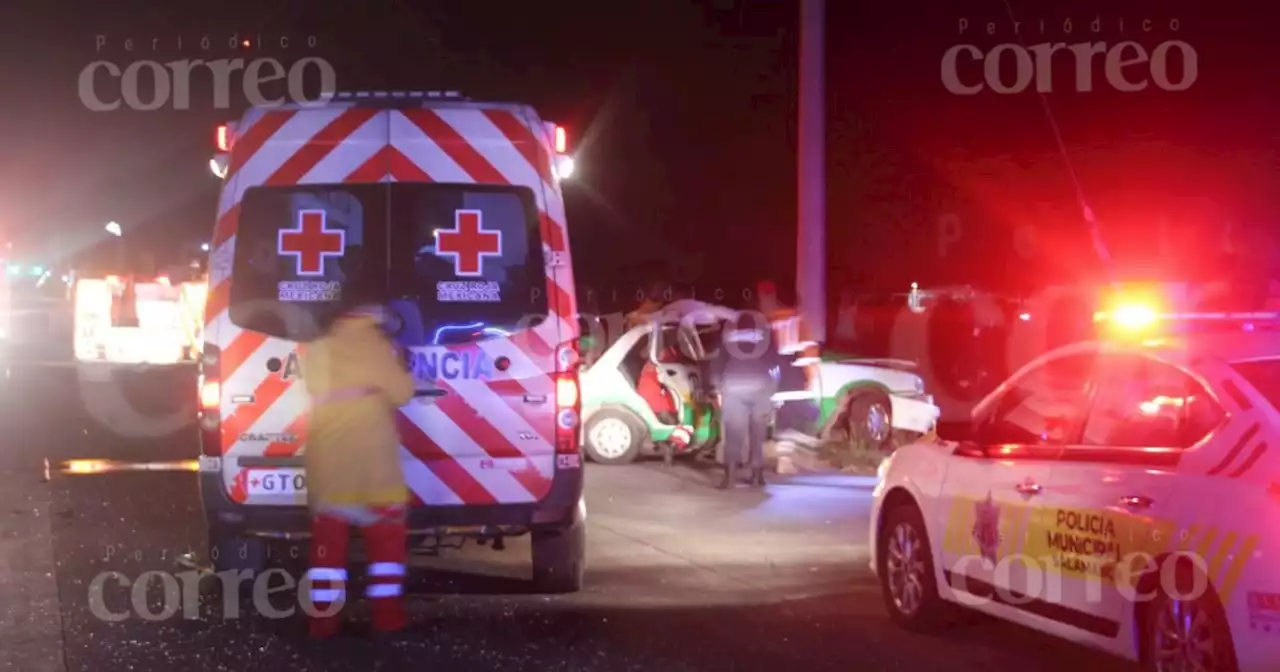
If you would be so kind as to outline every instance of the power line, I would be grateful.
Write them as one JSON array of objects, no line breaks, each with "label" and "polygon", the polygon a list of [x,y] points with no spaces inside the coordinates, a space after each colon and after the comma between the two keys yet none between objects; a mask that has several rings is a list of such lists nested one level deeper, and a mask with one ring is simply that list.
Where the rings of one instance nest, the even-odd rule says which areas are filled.
[{"label": "power line", "polygon": [[[1116,279],[1111,256],[1103,238],[1099,222],[1089,204],[1081,181],[1070,156],[1058,123],[1045,93],[1037,90],[1043,111],[1053,133],[1059,152],[1074,186],[1077,198],[1084,220],[1089,226],[1092,245],[1103,264],[1111,280]],[[1013,25],[1018,25],[1010,0],[1001,0]],[[1019,33],[1018,38],[1020,45],[1026,51],[1027,45]]]}]

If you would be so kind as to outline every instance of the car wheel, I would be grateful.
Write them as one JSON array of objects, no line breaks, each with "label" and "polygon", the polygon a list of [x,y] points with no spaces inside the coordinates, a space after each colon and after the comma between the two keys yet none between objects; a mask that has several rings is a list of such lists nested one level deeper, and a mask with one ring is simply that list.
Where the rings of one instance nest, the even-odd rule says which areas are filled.
[{"label": "car wheel", "polygon": [[639,455],[643,436],[642,424],[629,414],[618,410],[606,409],[594,414],[585,426],[585,451],[589,459],[599,464],[625,464],[635,461]]},{"label": "car wheel", "polygon": [[893,432],[891,412],[892,405],[888,396],[881,392],[861,392],[854,395],[848,402],[846,413],[846,426],[850,439],[869,449],[885,449],[891,442]]},{"label": "car wheel", "polygon": [[533,531],[531,543],[534,587],[538,593],[555,594],[574,593],[580,591],[584,585],[586,546],[586,526],[584,522],[578,522],[568,528],[557,531]]},{"label": "car wheel", "polygon": [[883,598],[892,620],[900,626],[911,630],[924,631],[934,629],[943,622],[948,607],[938,595],[931,548],[920,512],[912,503],[895,507],[886,513],[877,544],[878,558],[878,571]]},{"label": "car wheel", "polygon": [[1147,606],[1143,620],[1144,630],[1144,668],[1150,672],[1179,672],[1186,670],[1213,672],[1237,672],[1238,668],[1230,631],[1223,608],[1212,589],[1197,591],[1193,578],[1194,568],[1184,565],[1176,571],[1179,597],[1172,596],[1167,590],[1158,590]]}]

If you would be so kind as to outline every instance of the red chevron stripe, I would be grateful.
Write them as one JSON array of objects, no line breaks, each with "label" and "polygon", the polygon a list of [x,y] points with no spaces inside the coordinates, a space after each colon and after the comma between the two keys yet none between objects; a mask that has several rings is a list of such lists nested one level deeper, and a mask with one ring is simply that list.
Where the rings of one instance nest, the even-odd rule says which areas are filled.
[{"label": "red chevron stripe", "polygon": [[546,185],[556,184],[551,172],[551,162],[544,146],[530,129],[513,113],[507,110],[487,109],[482,112],[516,148],[536,172]]},{"label": "red chevron stripe", "polygon": [[566,238],[563,227],[559,223],[555,221],[544,211],[539,211],[539,228],[544,244],[548,246],[552,251],[559,252],[567,251],[567,245]]},{"label": "red chevron stripe", "polygon": [[397,182],[415,182],[430,183],[435,181],[432,177],[407,156],[394,147],[389,147],[389,165],[390,173]]},{"label": "red chevron stripe", "polygon": [[255,389],[252,403],[237,406],[230,416],[224,419],[221,428],[224,453],[237,442],[240,435],[250,429],[291,386],[293,382],[274,375],[268,375]]},{"label": "red chevron stripe", "polygon": [[376,183],[381,181],[386,175],[388,171],[388,157],[391,146],[385,146],[345,177],[343,181],[347,183]]},{"label": "red chevron stripe", "polygon": [[474,182],[485,184],[510,184],[505,176],[486,159],[459,133],[432,110],[423,108],[403,111],[404,116],[434,142],[467,173]]},{"label": "red chevron stripe", "polygon": [[443,381],[437,381],[438,385],[449,393],[436,399],[436,407],[447,415],[491,457],[497,459],[523,458],[527,457],[484,418],[479,409],[469,402],[455,389]]},{"label": "red chevron stripe", "polygon": [[512,475],[535,498],[542,498],[550,484],[549,480],[541,476],[529,461],[529,457],[512,444],[480,411],[453,388],[440,380],[441,387],[450,393],[437,399],[436,406],[445,414],[490,457],[496,459],[523,459],[525,463],[523,469],[511,471]]},{"label": "red chevron stripe", "polygon": [[292,443],[271,442],[265,449],[265,456],[293,456],[302,448],[306,440],[308,414],[305,412],[285,427],[283,433],[295,435],[298,440]]},{"label": "red chevron stripe", "polygon": [[230,380],[235,371],[270,338],[265,333],[247,330],[243,330],[227,347],[222,350],[222,354],[220,371],[223,383]]},{"label": "red chevron stripe", "polygon": [[223,183],[229,183],[232,178],[265,144],[268,140],[297,113],[292,110],[267,112],[240,137],[235,138],[231,153],[231,160]]},{"label": "red chevron stripe", "polygon": [[228,308],[229,304],[230,288],[231,284],[229,279],[225,279],[210,289],[206,301],[205,320],[205,324],[208,325],[214,321],[220,314]]},{"label": "red chevron stripe", "polygon": [[404,447],[467,505],[490,505],[498,503],[495,497],[450,455],[439,447],[425,432],[403,413],[396,413],[397,428]]},{"label": "red chevron stripe", "polygon": [[351,108],[343,112],[317,133],[291,156],[263,183],[270,186],[295,185],[322,160],[358,129],[380,112],[376,109],[366,108]]},{"label": "red chevron stripe", "polygon": [[229,240],[235,235],[238,229],[240,210],[240,204],[236,203],[223,214],[218,220],[215,225],[213,240],[211,244],[211,249],[216,249]]}]

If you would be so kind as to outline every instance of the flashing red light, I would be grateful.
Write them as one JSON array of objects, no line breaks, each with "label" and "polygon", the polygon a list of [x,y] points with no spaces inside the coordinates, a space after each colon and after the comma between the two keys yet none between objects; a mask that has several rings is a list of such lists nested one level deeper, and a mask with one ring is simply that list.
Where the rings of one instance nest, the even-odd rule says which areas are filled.
[{"label": "flashing red light", "polygon": [[567,133],[564,127],[557,125],[555,128],[554,139],[556,152],[562,154],[567,152]]},{"label": "flashing red light", "polygon": [[1108,326],[1113,330],[1123,333],[1145,333],[1154,329],[1160,318],[1160,313],[1154,306],[1146,303],[1131,302],[1120,304],[1108,311],[1100,311],[1094,314],[1094,321]]},{"label": "flashing red light", "polygon": [[227,124],[217,125],[216,136],[216,144],[218,152],[228,152],[231,148],[231,133]]}]

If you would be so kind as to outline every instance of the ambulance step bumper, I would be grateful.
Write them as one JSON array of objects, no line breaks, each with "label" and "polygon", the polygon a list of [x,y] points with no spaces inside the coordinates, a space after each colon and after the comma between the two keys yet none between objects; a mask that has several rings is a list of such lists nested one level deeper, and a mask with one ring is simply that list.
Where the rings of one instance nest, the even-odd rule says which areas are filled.
[{"label": "ambulance step bumper", "polygon": [[[415,506],[408,511],[408,526],[415,534],[469,534],[468,530],[504,528],[537,529],[561,529],[580,521],[584,485],[582,469],[565,469],[557,471],[547,495],[537,503],[505,504],[478,506]],[[201,472],[199,478],[201,499],[210,529],[216,528],[222,533],[285,540],[304,539],[308,537],[311,524],[310,510],[304,506],[248,506],[234,502],[228,498],[220,472]]]}]

